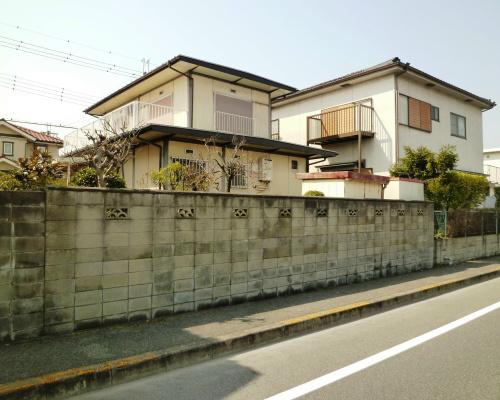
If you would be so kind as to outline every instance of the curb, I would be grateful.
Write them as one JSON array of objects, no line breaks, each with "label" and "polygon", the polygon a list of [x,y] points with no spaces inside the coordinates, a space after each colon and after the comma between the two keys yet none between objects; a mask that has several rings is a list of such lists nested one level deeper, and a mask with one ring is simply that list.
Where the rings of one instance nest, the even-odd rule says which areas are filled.
[{"label": "curb", "polygon": [[101,388],[151,375],[156,372],[163,372],[183,367],[198,362],[206,361],[231,352],[245,350],[270,341],[337,325],[429,298],[469,285],[482,282],[500,276],[500,266],[492,270],[466,278],[449,280],[390,296],[382,297],[322,311],[241,332],[220,337],[216,340],[195,342],[188,345],[177,346],[168,350],[151,352],[98,364],[76,368],[0,385],[0,399],[48,399],[56,397],[73,395],[91,389]]}]

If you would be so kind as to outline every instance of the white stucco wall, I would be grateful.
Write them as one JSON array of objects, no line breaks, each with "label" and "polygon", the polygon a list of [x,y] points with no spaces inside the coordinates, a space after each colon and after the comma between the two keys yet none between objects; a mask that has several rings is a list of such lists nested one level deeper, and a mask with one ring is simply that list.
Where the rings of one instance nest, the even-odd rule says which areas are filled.
[{"label": "white stucco wall", "polygon": [[[402,74],[398,79],[400,93],[427,102],[440,108],[440,122],[432,121],[432,132],[428,133],[399,124],[400,137],[399,146],[400,156],[404,155],[404,146],[409,146],[413,148],[424,145],[433,151],[438,151],[443,145],[450,144],[455,146],[459,157],[457,168],[461,170],[482,173],[483,169],[483,145],[482,122],[482,113],[479,107],[465,102],[448,94],[441,92],[435,87],[428,87]],[[450,112],[466,117],[466,139],[460,138],[451,135]]]},{"label": "white stucco wall", "polygon": [[424,184],[417,182],[395,180],[391,179],[384,191],[384,199],[389,199],[411,201],[424,201]]},{"label": "white stucco wall", "polygon": [[315,190],[320,191],[327,197],[363,199],[381,199],[382,195],[382,188],[381,184],[377,183],[338,179],[318,179],[314,180],[302,180],[302,194],[303,194],[311,190]]},{"label": "white stucco wall", "polygon": [[269,97],[267,93],[205,77],[193,75],[193,105],[194,109],[193,124],[194,128],[209,130],[215,130],[214,115],[215,110],[214,99],[216,93],[252,102],[253,106],[254,132],[255,136],[270,138],[269,121]]},{"label": "white stucco wall", "polygon": [[[367,167],[373,169],[374,173],[382,173],[387,171],[394,161],[395,95],[394,76],[388,75],[367,81],[358,83],[349,87],[337,89],[288,104],[282,105],[277,104],[273,106],[272,119],[280,119],[280,140],[307,145],[307,117],[312,115],[319,114],[323,109],[352,102],[371,98],[374,109],[374,119],[373,119],[375,135],[374,139],[363,139],[362,158],[366,159]],[[357,139],[349,142],[336,143],[324,147],[339,152],[337,157],[329,159],[328,163],[336,163],[358,161]]]},{"label": "white stucco wall", "polygon": [[[270,153],[243,151],[240,156],[242,160],[247,166],[248,186],[244,188],[233,187],[230,193],[249,194],[284,195],[301,195],[301,180],[296,178],[296,173],[302,173],[306,171],[305,158]],[[156,146],[144,145],[135,149],[135,158],[127,161],[123,172],[127,187],[139,189],[146,188],[158,188],[151,180],[151,171],[158,171],[159,165],[159,150]],[[168,158],[177,157],[209,162],[215,156],[215,151],[220,151],[219,147],[209,147],[199,144],[170,141],[168,145]],[[261,158],[271,159],[273,164],[272,171],[272,180],[268,183],[260,182],[258,170],[259,162]],[[297,162],[297,169],[291,169],[292,160]],[[193,154],[186,154],[186,149],[192,150]],[[163,145],[160,141],[155,144]],[[218,170],[215,166],[212,170]],[[228,153],[232,150],[228,149]]]}]

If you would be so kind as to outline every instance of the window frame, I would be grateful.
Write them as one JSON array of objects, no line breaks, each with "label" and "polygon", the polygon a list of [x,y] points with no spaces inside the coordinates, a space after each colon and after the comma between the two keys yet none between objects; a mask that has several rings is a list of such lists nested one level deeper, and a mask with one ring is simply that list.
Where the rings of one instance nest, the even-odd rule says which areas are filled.
[{"label": "window frame", "polygon": [[[271,122],[271,139],[276,140],[280,140],[280,120],[279,118],[277,119],[272,119]],[[275,126],[277,127],[276,131],[272,128]]]},{"label": "window frame", "polygon": [[[450,113],[450,132],[451,136],[466,140],[467,138],[467,134],[466,117],[462,115],[451,112]],[[459,118],[463,118],[464,122],[464,135],[462,136],[458,134],[454,134],[452,131],[453,126],[452,123],[452,119],[454,116]],[[457,130],[458,128],[458,123],[457,121]]]},{"label": "window frame", "polygon": [[[299,164],[298,160],[296,160],[292,159],[291,162],[291,166],[290,164],[291,170],[298,170]],[[294,169],[294,165],[295,163],[295,167]]]},{"label": "window frame", "polygon": [[[2,141],[2,156],[13,156],[14,154],[14,142],[8,141]],[[5,152],[5,146],[6,144],[10,144],[11,146],[11,152],[9,153]]]},{"label": "window frame", "polygon": [[[398,105],[398,123],[405,126],[409,126],[409,99],[410,97],[404,94],[400,93],[399,92]],[[401,121],[401,117],[400,110],[399,111],[401,101],[401,97],[407,98],[406,99],[406,123]]]},{"label": "window frame", "polygon": [[[431,104],[431,121],[440,122],[440,108]],[[433,116],[433,111],[436,110],[437,110],[437,119],[434,119]]]}]

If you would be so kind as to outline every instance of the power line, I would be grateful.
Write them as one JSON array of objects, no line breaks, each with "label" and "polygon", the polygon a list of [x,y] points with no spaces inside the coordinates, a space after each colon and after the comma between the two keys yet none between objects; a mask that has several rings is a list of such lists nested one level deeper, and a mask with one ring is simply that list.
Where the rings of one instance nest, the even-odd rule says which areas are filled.
[{"label": "power line", "polygon": [[84,106],[88,105],[88,102],[84,102],[83,100],[76,99],[66,96],[62,96],[52,93],[41,90],[35,87],[31,87],[28,85],[22,85],[17,83],[2,81],[0,78],[0,87],[29,94],[37,95],[43,97],[61,102],[75,104],[73,105]]},{"label": "power line", "polygon": [[143,62],[143,60],[121,53],[103,49],[90,45],[79,42],[74,41],[53,35],[38,31],[33,29],[27,28],[12,24],[1,21],[0,20],[0,24],[15,29],[37,34],[42,36],[61,41],[66,43],[83,47],[96,51],[102,52],[107,54],[124,58],[138,62]]},{"label": "power line", "polygon": [[56,128],[73,129],[78,129],[78,128],[61,124],[49,123],[50,122],[45,123],[26,121],[20,120],[16,120],[11,118],[10,119],[6,119],[4,120],[8,122],[21,123],[32,125],[48,126]]},{"label": "power line", "polygon": [[12,83],[14,85],[16,84],[28,86],[53,93],[57,95],[70,97],[81,100],[91,102],[95,101],[99,96],[94,96],[80,92],[69,89],[64,87],[60,87],[42,82],[36,81],[21,77],[17,75],[12,75],[0,72],[0,80],[8,84]]},{"label": "power line", "polygon": [[79,56],[69,52],[65,52],[27,42],[0,35],[0,46],[27,53],[79,66],[101,71],[134,78],[140,76],[141,72],[132,68],[122,67],[116,64],[109,63],[86,57]]}]

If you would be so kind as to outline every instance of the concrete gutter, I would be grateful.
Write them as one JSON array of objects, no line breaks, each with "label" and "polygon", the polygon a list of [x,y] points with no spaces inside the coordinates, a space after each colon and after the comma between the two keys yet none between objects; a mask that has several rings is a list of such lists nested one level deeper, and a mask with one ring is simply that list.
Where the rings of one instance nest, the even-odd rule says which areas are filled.
[{"label": "concrete gutter", "polygon": [[466,278],[451,279],[393,295],[380,297],[343,306],[337,307],[245,331],[219,337],[213,341],[199,341],[186,345],[177,346],[161,351],[151,352],[98,364],[58,372],[1,385],[0,384],[0,399],[49,399],[70,395],[89,390],[126,382],[153,374],[180,368],[198,362],[206,361],[232,352],[246,350],[271,341],[330,327],[372,315],[418,301],[426,299],[473,284],[500,277],[500,265],[492,269]]}]

